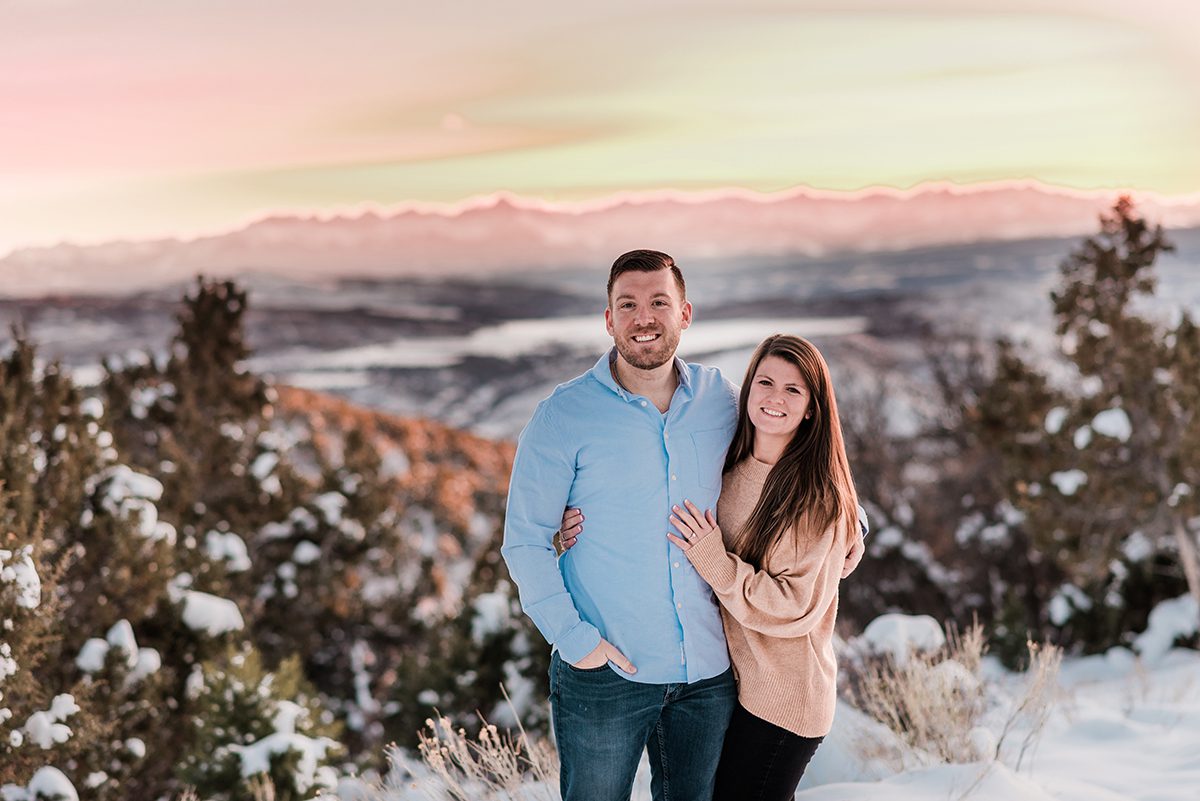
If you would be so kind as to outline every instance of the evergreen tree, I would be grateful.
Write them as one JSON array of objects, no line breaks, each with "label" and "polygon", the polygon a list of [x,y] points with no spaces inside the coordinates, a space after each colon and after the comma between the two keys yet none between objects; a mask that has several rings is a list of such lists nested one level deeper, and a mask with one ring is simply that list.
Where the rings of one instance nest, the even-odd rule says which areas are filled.
[{"label": "evergreen tree", "polygon": [[[37,529],[29,539],[10,530],[0,536],[0,785],[25,785],[38,769],[50,765],[79,778],[79,758],[87,751],[90,741],[103,733],[104,725],[92,714],[86,687],[57,684],[52,678],[58,673],[54,664],[61,635],[59,616],[61,605],[57,595],[57,570],[46,566],[46,544]],[[0,487],[0,507],[12,496]]]},{"label": "evergreen tree", "polygon": [[160,512],[177,526],[184,547],[177,552],[181,568],[192,575],[198,586],[221,595],[250,589],[206,553],[207,534],[211,529],[241,535],[278,515],[282,501],[264,492],[257,478],[247,470],[257,446],[256,438],[271,414],[268,389],[262,380],[248,371],[245,362],[250,353],[242,330],[247,294],[230,281],[208,281],[199,277],[194,294],[186,295],[166,363],[160,367],[151,360],[129,366],[109,364],[105,388],[119,446],[132,464],[162,479],[164,489]]},{"label": "evergreen tree", "polygon": [[332,789],[336,775],[329,766],[341,750],[336,741],[340,731],[303,677],[299,658],[284,660],[274,672],[266,669],[256,649],[248,647],[228,650],[221,658],[203,663],[192,682],[188,705],[194,733],[192,744],[179,766],[179,776],[208,801],[256,801],[253,780],[265,774],[272,782],[276,801],[296,801],[315,797],[322,790]]},{"label": "evergreen tree", "polygon": [[14,329],[12,347],[0,364],[0,783],[24,784],[38,768],[51,765],[76,778],[94,742],[112,728],[90,703],[90,688],[74,680],[67,655],[73,646],[64,622],[76,609],[69,572],[82,550],[72,543],[85,503],[85,478],[105,462],[96,438],[103,432],[81,412],[79,394],[57,363],[43,364],[21,330]]},{"label": "evergreen tree", "polygon": [[1160,227],[1147,225],[1128,198],[1122,198],[1101,221],[1100,234],[1085,240],[1060,266],[1060,286],[1051,294],[1060,349],[1069,366],[1069,379],[1054,382],[1001,342],[996,379],[980,401],[981,427],[1000,455],[1014,502],[1025,512],[1034,547],[1050,560],[1063,585],[1042,588],[1040,609],[1063,638],[1105,648],[1131,629],[1141,629],[1152,605],[1187,589],[1200,601],[1200,571],[1197,567],[1195,533],[1189,526],[1200,510],[1194,487],[1200,479],[1200,420],[1196,417],[1200,404],[1200,336],[1189,314],[1182,310],[1173,324],[1151,318],[1147,302],[1156,290],[1155,260],[1172,249]]}]

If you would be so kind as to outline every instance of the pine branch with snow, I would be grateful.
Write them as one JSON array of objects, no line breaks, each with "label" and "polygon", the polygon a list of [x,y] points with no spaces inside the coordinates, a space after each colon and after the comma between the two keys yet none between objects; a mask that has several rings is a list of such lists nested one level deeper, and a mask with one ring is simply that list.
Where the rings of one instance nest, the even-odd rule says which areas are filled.
[{"label": "pine branch with snow", "polygon": [[245,647],[229,650],[220,658],[205,662],[195,674],[187,701],[187,712],[193,726],[191,744],[178,767],[179,776],[208,801],[255,801],[254,782],[269,777],[276,800],[289,801],[311,798],[337,783],[332,766],[344,750],[338,742],[341,728],[304,679],[299,658],[287,659],[272,670],[266,667],[256,649]]}]

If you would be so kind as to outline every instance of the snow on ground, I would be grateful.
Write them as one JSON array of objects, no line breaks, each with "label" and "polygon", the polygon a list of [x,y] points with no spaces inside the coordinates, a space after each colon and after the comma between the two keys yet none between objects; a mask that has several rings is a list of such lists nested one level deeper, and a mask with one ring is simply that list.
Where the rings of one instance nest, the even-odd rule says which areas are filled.
[{"label": "snow on ground", "polygon": [[[796,795],[797,801],[925,801],[929,799],[999,801],[1197,801],[1200,790],[1200,651],[1162,648],[1161,643],[1196,630],[1198,611],[1194,600],[1187,596],[1162,604],[1151,618],[1149,629],[1135,643],[1141,654],[1119,646],[1104,654],[1064,660],[1058,676],[1057,700],[1038,740],[1017,760],[1029,730],[1019,723],[1002,741],[1003,760],[899,769],[869,755],[870,732],[886,739],[891,736],[884,728],[840,701],[833,730],[818,750]],[[411,801],[439,797],[427,770],[409,754],[392,756],[401,771],[392,771],[385,794],[367,792],[360,783],[345,780],[338,790],[343,801]],[[1019,697],[1027,676],[1007,672],[988,657],[984,674],[1002,697]],[[634,786],[633,801],[650,801],[648,766],[644,756]],[[522,798],[557,798],[556,789],[529,783],[516,796]],[[879,624],[884,631],[876,645],[902,638],[898,620],[889,617]],[[910,618],[909,633],[926,634],[922,618]]]},{"label": "snow on ground", "polygon": [[[1148,666],[1123,648],[1113,654],[1065,660],[1060,675],[1061,698],[1033,754],[1018,770],[999,762],[933,766],[896,773],[881,763],[863,759],[861,731],[872,724],[851,708],[840,702],[833,731],[819,748],[796,795],[797,801],[926,801],[930,799],[992,801],[1196,801],[1200,793],[1200,653],[1176,648]],[[427,801],[431,796],[431,783],[421,765],[408,763],[417,776],[391,782],[386,796],[370,795],[346,782],[340,789],[343,800]],[[632,800],[650,801],[648,767],[643,756]],[[532,784],[523,798],[558,797]],[[1021,676],[1010,674],[1000,680],[1020,682]],[[1019,730],[1009,738],[1018,743],[1025,733]]]},{"label": "snow on ground", "polygon": [[882,801],[915,801],[932,798],[995,801],[1055,799],[1065,801],[1196,801],[1200,786],[1200,653],[1175,649],[1151,669],[1132,658],[1089,657],[1065,662],[1059,679],[1063,695],[1034,753],[1018,771],[1001,763],[935,766],[892,775],[875,782],[864,781],[845,723],[855,720],[853,711],[841,706],[833,734],[817,753],[796,797],[799,801],[835,801],[864,798]]},{"label": "snow on ground", "polygon": [[979,780],[968,796],[975,801],[1008,801],[1012,799],[1055,799],[1059,801],[1192,801],[1200,796],[1200,663],[1200,653],[1175,649],[1149,665],[1122,648],[1108,654],[1064,661],[1060,676],[1061,697],[1033,754],[1018,771],[999,763],[939,766],[893,775],[868,785],[856,761],[848,724],[854,721],[853,711],[841,706],[834,734],[818,751],[797,799],[816,801],[859,798],[901,801],[935,798],[960,799]]}]

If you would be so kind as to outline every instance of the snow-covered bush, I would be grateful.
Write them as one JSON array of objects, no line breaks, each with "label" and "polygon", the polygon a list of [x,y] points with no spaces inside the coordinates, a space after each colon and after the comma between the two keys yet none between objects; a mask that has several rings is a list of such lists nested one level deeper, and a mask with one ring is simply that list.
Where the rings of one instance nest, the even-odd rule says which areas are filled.
[{"label": "snow-covered bush", "polygon": [[276,801],[292,801],[314,797],[322,790],[330,790],[338,778],[332,766],[343,750],[338,741],[341,727],[334,723],[333,715],[322,707],[312,687],[304,680],[299,659],[284,660],[274,671],[266,669],[257,650],[248,647],[229,650],[222,658],[204,663],[189,681],[187,712],[193,727],[191,744],[179,767],[179,776],[207,801],[254,801],[254,782],[265,776],[272,784]]},{"label": "snow-covered bush", "polygon": [[[185,784],[174,771],[188,753],[190,771],[206,777],[206,795],[247,791],[240,767],[267,764],[301,780],[277,783],[276,792],[306,792],[329,779],[325,724],[343,721],[348,757],[381,768],[387,738],[414,744],[419,722],[430,714],[431,693],[462,714],[496,708],[504,680],[527,722],[544,716],[533,700],[544,694],[544,648],[529,648],[529,625],[512,603],[496,552],[512,444],[495,443],[435,424],[387,417],[318,394],[268,386],[246,368],[245,294],[229,282],[200,281],[183,303],[177,332],[165,352],[111,356],[97,395],[85,398],[58,366],[41,364],[32,345],[19,339],[0,364],[0,543],[17,598],[32,598],[28,556],[42,579],[40,608],[14,607],[12,634],[1,630],[0,687],[0,779],[24,789],[37,768],[53,763],[89,798],[105,801],[178,795]],[[227,648],[251,645],[269,666],[284,661],[313,684],[307,695],[323,711],[289,716],[286,704],[224,725],[228,749],[217,754],[196,744],[213,733],[194,729],[184,687],[201,664],[219,665]],[[25,553],[37,530],[45,530],[45,545]],[[80,710],[69,712],[62,695],[70,695]],[[277,750],[310,739],[306,749]],[[18,738],[28,761],[12,750]],[[239,770],[223,770],[236,755]]]},{"label": "snow-covered bush", "polygon": [[7,801],[79,801],[79,795],[74,785],[60,770],[51,766],[44,766],[36,771],[25,786],[10,783],[0,786],[0,797]]},{"label": "snow-covered bush", "polygon": [[73,661],[82,677],[81,686],[86,689],[86,703],[92,710],[101,710],[108,717],[105,724],[75,761],[75,774],[82,779],[88,798],[117,800],[153,786],[157,754],[148,754],[146,742],[157,748],[173,725],[170,713],[175,682],[174,670],[163,668],[163,658],[158,648],[139,646],[132,623],[121,619],[100,637],[88,638]]},{"label": "snow-covered bush", "polygon": [[[83,714],[75,696],[87,693],[76,686],[73,692],[59,692],[60,685],[46,679],[55,673],[47,669],[56,652],[59,605],[51,598],[44,600],[43,595],[56,589],[53,571],[48,573],[44,582],[37,567],[43,547],[40,537],[22,544],[14,534],[0,536],[0,559],[0,784],[4,798],[15,797],[23,787],[31,800],[38,788],[69,786],[69,782],[54,766],[71,767],[89,743],[102,729],[91,714]],[[53,775],[46,772],[49,767],[57,772]],[[0,504],[5,495],[0,489]]]},{"label": "snow-covered bush", "polygon": [[76,480],[102,461],[79,407],[79,395],[55,364],[39,365],[34,348],[20,337],[0,363],[0,783],[11,796],[61,786],[59,769],[67,770],[100,729],[94,714],[80,705],[88,693],[62,673],[61,664],[65,603],[60,583],[71,557],[55,538],[72,520],[85,489]]}]

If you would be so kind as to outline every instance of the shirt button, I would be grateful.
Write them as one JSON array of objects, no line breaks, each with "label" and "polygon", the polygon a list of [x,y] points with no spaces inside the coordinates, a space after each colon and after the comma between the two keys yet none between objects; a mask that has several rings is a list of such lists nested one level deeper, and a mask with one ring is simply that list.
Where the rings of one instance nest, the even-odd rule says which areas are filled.
[{"label": "shirt button", "polygon": [[664,431],[664,439],[669,439],[669,433]]},{"label": "shirt button", "polygon": [[681,609],[682,607],[682,603],[676,603],[677,609]]},{"label": "shirt button", "polygon": [[646,407],[648,404],[646,403],[648,402],[643,400],[640,404],[642,407]]},{"label": "shirt button", "polygon": [[673,474],[672,476],[671,474],[671,480],[677,480],[677,476]]},{"label": "shirt button", "polygon": [[680,563],[678,562],[676,562],[672,565],[676,568],[678,568],[680,567]]}]

